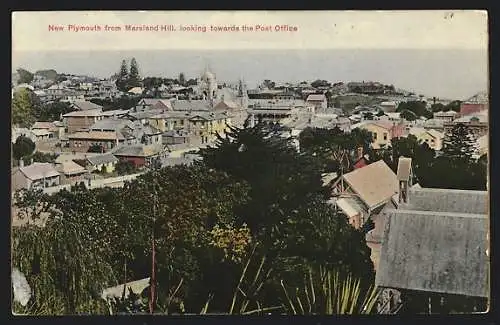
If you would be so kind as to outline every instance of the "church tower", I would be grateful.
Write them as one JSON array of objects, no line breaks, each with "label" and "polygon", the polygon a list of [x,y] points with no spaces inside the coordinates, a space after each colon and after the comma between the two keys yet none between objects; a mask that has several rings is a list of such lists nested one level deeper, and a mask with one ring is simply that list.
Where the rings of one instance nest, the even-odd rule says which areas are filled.
[{"label": "church tower", "polygon": [[217,93],[218,87],[215,74],[212,73],[208,67],[206,65],[205,70],[200,79],[200,89],[202,93],[205,100],[214,101],[217,97]]},{"label": "church tower", "polygon": [[248,94],[246,86],[242,78],[240,78],[238,88],[237,98],[238,96],[240,106],[244,109],[247,109],[248,107]]}]

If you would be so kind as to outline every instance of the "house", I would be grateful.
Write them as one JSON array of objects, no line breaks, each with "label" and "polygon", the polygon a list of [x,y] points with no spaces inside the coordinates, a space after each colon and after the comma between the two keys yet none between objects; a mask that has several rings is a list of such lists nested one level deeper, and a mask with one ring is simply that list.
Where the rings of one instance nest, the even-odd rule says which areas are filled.
[{"label": "house", "polygon": [[133,95],[141,95],[143,93],[144,89],[141,87],[134,87],[130,89],[127,93]]},{"label": "house", "polygon": [[65,180],[77,180],[82,178],[80,177],[88,172],[84,167],[83,167],[71,160],[67,161],[66,161],[59,163],[61,164],[56,164],[56,169],[60,174],[64,176]]},{"label": "house", "polygon": [[30,131],[32,133],[34,137],[34,141],[36,142],[48,140],[51,138],[52,134],[51,132],[45,129],[35,129]]},{"label": "house", "polygon": [[103,152],[110,150],[121,144],[125,143],[127,139],[121,132],[111,131],[113,132],[103,131],[80,131],[68,135],[69,145],[70,150],[74,152],[88,152],[89,148],[93,146],[101,146]]},{"label": "house", "polygon": [[190,144],[190,135],[186,132],[188,131],[180,130],[169,130],[171,131],[164,132],[162,135],[163,139],[163,143],[167,145],[177,145]]},{"label": "house", "polygon": [[385,146],[390,145],[392,139],[395,138],[402,137],[404,133],[405,129],[403,123],[399,123],[383,121],[366,121],[357,127],[366,130],[372,135],[372,145],[373,149],[379,149]]},{"label": "house", "polygon": [[99,171],[108,173],[112,173],[115,169],[115,167],[118,161],[119,161],[117,157],[116,157],[112,154],[102,154],[100,155],[88,156],[86,160],[87,164],[87,168],[92,171]]},{"label": "house", "polygon": [[395,112],[398,106],[398,103],[394,101],[383,101],[385,102],[381,102],[379,105],[383,110],[385,112]]},{"label": "house", "polygon": [[102,110],[102,106],[95,104],[89,101],[75,101],[71,103],[70,107],[75,110],[79,111],[98,110]]},{"label": "house", "polygon": [[326,110],[327,108],[327,99],[325,95],[326,94],[309,94],[306,100],[306,105],[314,107],[317,110]]},{"label": "house", "polygon": [[49,97],[52,99],[61,98],[68,92],[68,88],[62,85],[58,84],[54,84],[45,90],[46,93],[48,97]]},{"label": "house", "polygon": [[21,160],[20,166],[13,169],[11,176],[12,176],[12,190],[15,191],[23,188],[25,189],[42,188],[60,185],[60,174],[51,163],[40,163],[36,162],[25,167]]},{"label": "house", "polygon": [[139,101],[137,105],[138,107],[142,107],[144,109],[148,108],[152,108],[164,110],[172,110],[172,104],[170,100],[169,99],[155,98],[144,98]]},{"label": "house", "polygon": [[88,130],[88,128],[99,120],[105,119],[103,114],[102,109],[94,109],[92,110],[75,111],[63,115],[63,119],[64,119],[67,126],[67,133],[72,133],[83,130]]},{"label": "house", "polygon": [[[64,127],[61,127],[60,123],[50,122],[35,122],[31,128],[32,131],[44,131],[48,132],[48,138],[59,138],[62,132],[63,134],[64,132]],[[35,132],[33,133],[38,136]]]},{"label": "house", "polygon": [[472,134],[475,140],[484,135],[488,134],[489,124],[488,110],[484,110],[477,113],[466,115],[456,119],[451,122],[444,122],[444,130],[445,134],[450,133],[453,128],[456,124],[461,124],[467,127]]},{"label": "house", "polygon": [[489,109],[489,104],[488,93],[486,92],[482,92],[473,96],[460,104],[460,115],[462,116],[477,113]]},{"label": "house", "polygon": [[352,205],[352,208],[358,212],[355,216],[351,216],[350,223],[358,228],[371,216],[378,213],[384,206],[398,191],[398,183],[396,175],[383,160],[379,160],[361,168],[356,169],[346,174],[342,175],[333,185],[333,196],[343,200],[343,206],[347,206]]},{"label": "house", "polygon": [[436,112],[433,114],[433,118],[435,119],[442,120],[446,122],[450,122],[454,120],[458,115],[458,113],[450,110],[450,111],[443,112],[443,111]]},{"label": "house", "polygon": [[137,145],[132,145],[122,146],[113,151],[113,155],[118,158],[122,161],[129,161],[133,163],[137,168],[150,166],[153,161],[157,158],[161,158],[166,156],[166,152],[162,145],[147,145],[139,144]]},{"label": "house", "polygon": [[489,278],[489,251],[488,233],[489,229],[488,206],[489,194],[485,191],[419,188],[413,187],[409,189],[407,202],[399,203],[395,209],[387,210],[387,224],[384,232],[379,265],[376,274],[376,286],[382,289],[388,289],[402,293],[411,300],[402,301],[402,308],[413,314],[420,313],[485,312],[490,291]]},{"label": "house", "polygon": [[433,129],[427,129],[418,127],[414,127],[409,130],[409,134],[410,134],[416,137],[419,143],[425,143],[432,149],[437,151],[441,150],[443,145],[444,133],[438,131]]}]

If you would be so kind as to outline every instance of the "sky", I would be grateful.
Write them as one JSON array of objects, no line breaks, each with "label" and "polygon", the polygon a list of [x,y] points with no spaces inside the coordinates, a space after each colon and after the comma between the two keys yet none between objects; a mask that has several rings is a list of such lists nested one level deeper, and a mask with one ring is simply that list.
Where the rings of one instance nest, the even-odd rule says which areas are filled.
[{"label": "sky", "polygon": [[[12,69],[22,67],[32,71],[52,68],[60,72],[108,77],[119,69],[121,60],[135,57],[139,63],[143,76],[154,75],[175,77],[182,71],[189,77],[198,77],[207,62],[219,79],[232,80],[242,77],[252,86],[265,78],[280,81],[295,81],[325,79],[330,81],[373,80],[384,82],[431,96],[463,99],[488,88],[488,49],[487,14],[481,11],[305,11],[175,12],[17,12],[13,12]],[[126,31],[125,25],[144,26],[172,26],[176,31]],[[206,27],[207,32],[193,32],[181,31],[185,26]],[[232,31],[209,31],[211,27],[234,27]],[[276,26],[289,26],[286,31],[276,31]],[[252,31],[243,31],[243,26],[252,27]],[[54,26],[62,27],[62,31],[54,31]],[[113,26],[115,31],[107,30],[106,26]],[[89,31],[75,31],[83,28]]]}]

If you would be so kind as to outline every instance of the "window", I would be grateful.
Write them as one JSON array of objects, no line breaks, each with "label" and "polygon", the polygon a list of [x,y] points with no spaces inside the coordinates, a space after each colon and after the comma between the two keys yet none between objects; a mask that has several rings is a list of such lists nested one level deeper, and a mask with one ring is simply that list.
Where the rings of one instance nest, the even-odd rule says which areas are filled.
[{"label": "window", "polygon": [[386,140],[387,140],[388,134],[387,133],[383,133],[383,139]]},{"label": "window", "polygon": [[377,134],[378,133],[374,132],[371,134],[373,135],[373,139],[376,140],[377,140]]},{"label": "window", "polygon": [[431,143],[434,143],[436,141],[433,139],[431,139]]}]

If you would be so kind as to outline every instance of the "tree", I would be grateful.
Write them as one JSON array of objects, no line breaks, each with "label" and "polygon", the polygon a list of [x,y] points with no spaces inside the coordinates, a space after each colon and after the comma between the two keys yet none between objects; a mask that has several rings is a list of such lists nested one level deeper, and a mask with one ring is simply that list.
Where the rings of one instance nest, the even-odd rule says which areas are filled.
[{"label": "tree", "polygon": [[409,110],[403,110],[400,114],[401,117],[408,121],[415,121],[417,119],[417,115],[413,112]]},{"label": "tree", "polygon": [[117,77],[116,84],[117,88],[121,91],[128,91],[128,81],[129,77],[128,68],[126,60],[122,60],[120,70]]},{"label": "tree", "polygon": [[474,145],[474,141],[471,133],[468,127],[460,123],[456,123],[453,127],[449,133],[445,135],[443,142],[443,155],[453,161],[457,162],[470,163],[472,156],[475,151]]},{"label": "tree", "polygon": [[13,153],[14,159],[19,160],[27,156],[31,155],[34,151],[36,146],[34,142],[30,139],[27,137],[23,136],[19,136],[16,140],[16,141],[13,145]]},{"label": "tree", "polygon": [[433,113],[426,108],[426,103],[422,101],[410,101],[408,102],[401,102],[398,106],[396,111],[399,112],[403,112],[406,110],[413,112],[417,118],[423,116],[427,118],[431,118],[433,117]]},{"label": "tree", "polygon": [[116,164],[115,169],[116,171],[119,175],[123,175],[132,174],[136,169],[135,165],[132,162],[128,161],[121,160]]},{"label": "tree", "polygon": [[196,79],[190,79],[186,82],[186,86],[196,86],[198,83]]},{"label": "tree", "polygon": [[437,112],[446,110],[445,109],[445,105],[444,105],[440,103],[435,103],[437,104],[432,104],[431,107],[432,112]]},{"label": "tree", "polygon": [[21,89],[15,92],[11,103],[12,113],[12,123],[20,127],[28,128],[32,125],[35,120],[33,112],[33,100],[31,92],[27,89]]},{"label": "tree", "polygon": [[186,79],[184,73],[180,73],[179,75],[178,82],[180,85],[184,86],[186,83]]},{"label": "tree", "polygon": [[443,110],[444,111],[451,111],[460,112],[460,108],[462,103],[463,102],[459,100],[455,100],[447,104]]},{"label": "tree", "polygon": [[263,86],[269,89],[274,89],[275,85],[276,85],[275,82],[272,81],[268,79],[265,79],[263,82]]},{"label": "tree", "polygon": [[139,68],[137,62],[135,58],[132,58],[130,64],[130,70],[127,87],[130,89],[130,88],[137,87],[141,86],[141,79],[139,73]]},{"label": "tree", "polygon": [[313,88],[324,87],[330,87],[331,84],[328,81],[324,80],[319,80],[319,79],[312,82],[311,85]]},{"label": "tree", "polygon": [[52,81],[56,81],[58,74],[56,70],[52,69],[47,69],[49,70],[40,70],[35,72],[35,75],[39,75],[42,76],[47,79]]},{"label": "tree", "polygon": [[48,103],[34,106],[34,115],[37,121],[45,121],[49,122],[54,121],[59,121],[63,115],[68,113],[74,111],[70,103],[61,101],[60,100]]},{"label": "tree", "polygon": [[103,153],[104,151],[104,149],[102,145],[96,144],[94,144],[90,146],[87,152],[94,153]]},{"label": "tree", "polygon": [[32,82],[34,78],[34,74],[30,72],[27,70],[20,68],[19,69],[18,67],[17,72],[19,76],[18,84],[19,84],[27,83],[28,84]]}]

